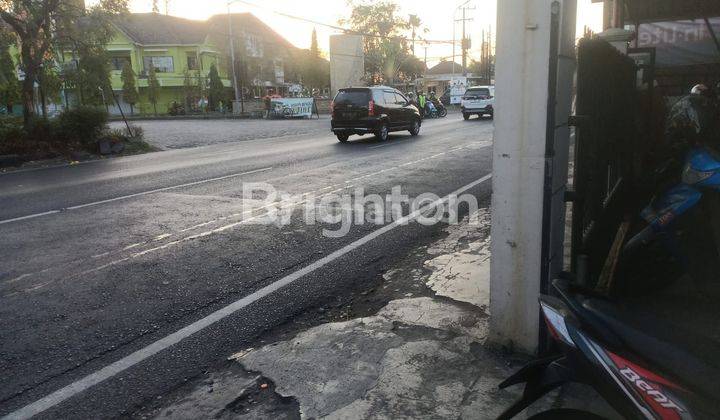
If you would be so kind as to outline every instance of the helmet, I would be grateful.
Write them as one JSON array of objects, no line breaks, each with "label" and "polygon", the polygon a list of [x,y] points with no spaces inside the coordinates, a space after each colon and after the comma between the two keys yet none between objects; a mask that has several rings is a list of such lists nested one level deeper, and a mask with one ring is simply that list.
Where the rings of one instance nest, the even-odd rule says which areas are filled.
[{"label": "helmet", "polygon": [[691,90],[691,95],[701,95],[705,96],[710,94],[710,90],[709,89],[706,85],[702,84],[696,84]]}]

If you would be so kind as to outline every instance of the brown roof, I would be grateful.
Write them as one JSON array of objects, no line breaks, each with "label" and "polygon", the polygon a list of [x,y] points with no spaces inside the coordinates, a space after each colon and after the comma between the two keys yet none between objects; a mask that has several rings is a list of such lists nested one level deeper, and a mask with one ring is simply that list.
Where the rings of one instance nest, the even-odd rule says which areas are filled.
[{"label": "brown roof", "polygon": [[[192,20],[156,13],[132,13],[119,18],[115,22],[116,26],[135,42],[144,45],[193,45],[202,44],[208,35],[218,39],[227,38],[228,31],[227,14],[211,16],[207,21]],[[289,49],[295,49],[293,45],[256,17],[250,13],[230,14],[235,34],[248,33],[258,35],[265,41]]]},{"label": "brown roof", "polygon": [[203,43],[207,35],[207,26],[206,22],[186,19],[157,13],[132,13],[119,18],[115,22],[119,29],[131,38],[134,42],[145,45],[191,45]]},{"label": "brown roof", "polygon": [[[441,62],[427,71],[426,74],[434,75],[445,74],[453,74],[453,61],[441,61]],[[454,63],[455,73],[463,73],[463,65],[456,63]]]},{"label": "brown roof", "polygon": [[[251,13],[233,13],[230,18],[232,23],[233,33],[240,33],[244,32],[261,36],[267,42],[289,49],[295,49],[296,47]],[[209,28],[213,35],[227,36],[228,28],[228,16],[224,14],[222,15],[215,15],[209,18],[207,22]]]}]

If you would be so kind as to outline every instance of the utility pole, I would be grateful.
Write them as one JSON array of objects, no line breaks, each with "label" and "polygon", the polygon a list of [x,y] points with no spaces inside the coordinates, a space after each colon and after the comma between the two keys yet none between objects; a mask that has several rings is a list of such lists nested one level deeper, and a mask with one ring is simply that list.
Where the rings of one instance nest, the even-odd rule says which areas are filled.
[{"label": "utility pole", "polygon": [[466,10],[473,10],[476,8],[473,6],[462,5],[462,43],[461,42],[462,49],[462,58],[463,76],[467,76],[467,54],[468,50],[471,46],[470,38],[466,36],[466,22],[474,20],[471,18],[466,18]]},{"label": "utility pole", "polygon": [[[453,32],[455,34],[455,23],[458,22],[462,22],[462,36],[461,45],[462,57],[463,75],[467,77],[467,51],[470,47],[470,40],[466,36],[466,22],[474,20],[471,18],[467,18],[465,13],[469,10],[475,10],[475,6],[466,6],[472,0],[467,0],[455,9],[462,9],[462,19],[454,19]],[[455,72],[455,36],[453,34],[453,75]]]},{"label": "utility pole", "polygon": [[[228,37],[230,49],[232,75],[233,79],[234,97],[235,98],[234,102],[240,102],[241,110],[241,114],[244,113],[244,101],[239,89],[237,76],[235,55],[234,44],[233,27],[232,22],[232,16],[230,12],[230,5],[236,0],[229,0],[227,3],[228,27]],[[233,112],[234,110],[234,103],[233,105]]]}]

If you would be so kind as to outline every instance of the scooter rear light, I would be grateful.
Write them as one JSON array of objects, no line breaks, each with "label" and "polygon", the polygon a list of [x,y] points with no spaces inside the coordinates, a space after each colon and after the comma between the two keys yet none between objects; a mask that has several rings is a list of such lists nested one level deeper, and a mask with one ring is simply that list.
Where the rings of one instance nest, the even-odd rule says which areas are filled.
[{"label": "scooter rear light", "polygon": [[548,302],[540,302],[543,315],[549,331],[552,336],[558,341],[570,346],[575,347],[575,344],[569,334],[566,323],[566,315],[563,310],[554,307],[547,303]]},{"label": "scooter rear light", "polygon": [[374,100],[370,100],[368,104],[368,116],[373,116],[375,115],[374,112],[375,105]]}]

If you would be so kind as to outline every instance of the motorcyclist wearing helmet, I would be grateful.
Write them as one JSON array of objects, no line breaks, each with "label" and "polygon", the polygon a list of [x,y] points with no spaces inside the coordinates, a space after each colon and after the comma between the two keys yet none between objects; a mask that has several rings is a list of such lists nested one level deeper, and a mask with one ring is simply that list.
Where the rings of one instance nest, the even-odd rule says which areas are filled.
[{"label": "motorcyclist wearing helmet", "polygon": [[408,92],[407,95],[407,97],[410,103],[411,104],[417,107],[418,105],[417,101],[413,92]]},{"label": "motorcyclist wearing helmet", "polygon": [[718,137],[718,130],[720,123],[718,119],[718,100],[714,93],[704,84],[697,84],[691,89],[690,94],[682,98],[671,107],[666,126],[666,138],[669,147],[675,157],[683,156],[689,147],[703,145],[715,148],[720,144]]}]

